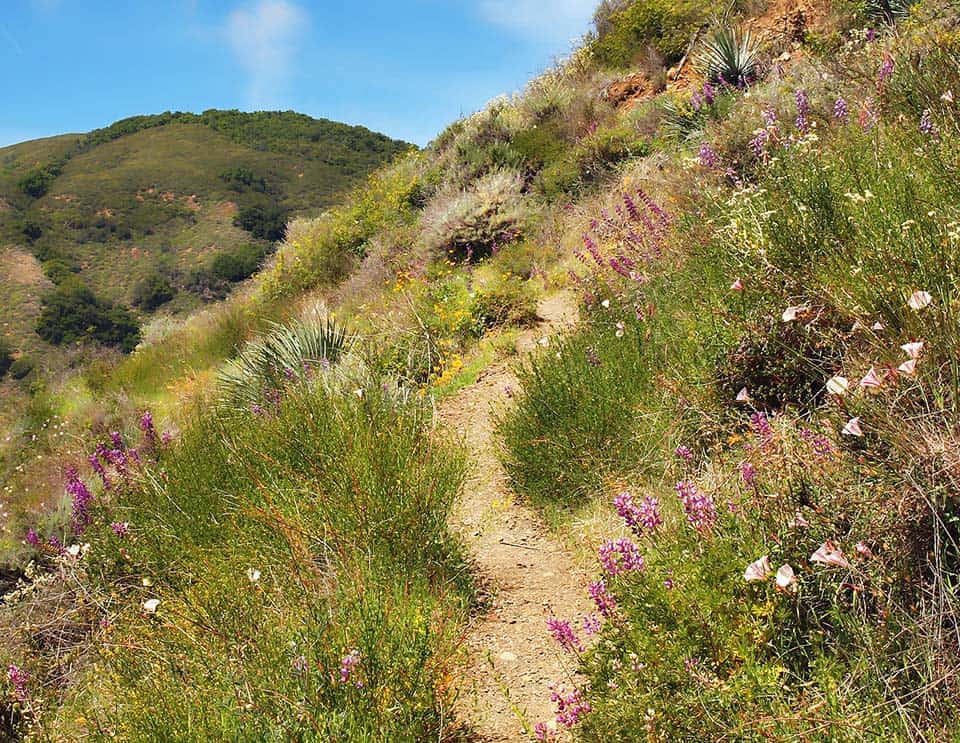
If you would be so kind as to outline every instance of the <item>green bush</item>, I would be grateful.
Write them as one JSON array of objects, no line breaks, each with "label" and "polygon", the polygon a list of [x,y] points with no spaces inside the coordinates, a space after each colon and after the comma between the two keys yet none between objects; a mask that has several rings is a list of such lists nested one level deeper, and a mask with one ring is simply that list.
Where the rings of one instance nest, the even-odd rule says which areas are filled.
[{"label": "green bush", "polygon": [[272,242],[280,241],[284,238],[289,212],[286,208],[278,205],[265,205],[255,204],[241,208],[234,220],[234,224],[238,227],[249,232],[255,238]]},{"label": "green bush", "polygon": [[14,349],[5,339],[0,339],[0,380],[4,377],[14,362],[13,355]]},{"label": "green bush", "polygon": [[537,171],[561,158],[569,146],[557,121],[552,118],[544,122],[516,133],[511,142],[511,146],[519,153],[527,167]]},{"label": "green bush", "polygon": [[600,63],[609,67],[626,68],[635,62],[650,46],[670,64],[677,62],[683,54],[693,33],[704,20],[711,9],[710,4],[695,0],[634,0],[624,7],[606,16],[600,33],[592,44],[592,51]]},{"label": "green bush", "polygon": [[438,252],[449,254],[459,259],[487,257],[498,246],[511,242],[522,235],[529,221],[529,207],[523,192],[523,179],[518,173],[497,169],[477,181],[466,192],[442,192],[429,204],[423,215],[424,239],[427,245]]},{"label": "green bush", "polygon": [[213,276],[225,282],[235,283],[247,279],[259,270],[268,253],[266,246],[255,244],[247,244],[221,252],[215,256],[211,263],[210,269]]},{"label": "green bush", "polygon": [[131,352],[140,341],[140,330],[135,318],[125,308],[117,307],[96,297],[89,288],[77,280],[73,279],[63,283],[42,298],[42,309],[36,325],[36,331],[42,339],[55,345],[69,344],[84,341],[94,341],[104,345],[118,347],[125,352]]},{"label": "green bush", "polygon": [[[466,565],[447,529],[448,512],[463,483],[465,468],[461,453],[430,437],[427,408],[398,408],[374,386],[362,396],[331,397],[296,389],[268,414],[225,418],[211,409],[187,426],[173,449],[160,451],[161,464],[117,495],[96,534],[97,552],[91,583],[106,597],[122,593],[123,606],[111,597],[112,632],[108,641],[97,645],[97,699],[77,688],[50,726],[67,733],[82,714],[88,728],[128,740],[335,740],[347,742],[452,739],[454,731],[446,676],[471,593]],[[117,539],[106,526],[111,520],[130,522],[134,539]],[[339,671],[344,658],[355,652],[357,663],[344,682]],[[148,597],[160,600],[155,615],[141,610]],[[236,705],[237,689],[243,689],[243,704]],[[156,657],[174,662],[155,665]]]},{"label": "green bush", "polygon": [[754,405],[763,410],[780,410],[790,404],[797,405],[804,410],[814,409],[825,395],[825,382],[840,369],[851,323],[842,321],[827,308],[816,308],[794,322],[784,322],[780,316],[761,318],[750,321],[736,348],[729,351],[718,361],[717,372],[721,397],[732,404],[740,391],[746,387]]},{"label": "green bush", "polygon": [[536,298],[527,282],[516,276],[511,276],[476,291],[473,300],[472,313],[479,325],[488,329],[503,326],[527,327],[536,324],[538,319]]},{"label": "green bush", "polygon": [[165,276],[159,273],[154,273],[144,279],[134,288],[133,299],[133,304],[148,312],[153,311],[172,300],[176,294],[176,290]]},{"label": "green bush", "polygon": [[560,159],[544,169],[537,182],[537,187],[544,196],[551,200],[575,193],[586,187],[597,183],[619,163],[628,159],[647,156],[651,150],[650,142],[628,123],[599,129],[582,139]]},{"label": "green bush", "polygon": [[36,367],[36,363],[30,358],[25,356],[21,356],[10,364],[9,373],[12,378],[18,380],[22,380],[32,373]]}]

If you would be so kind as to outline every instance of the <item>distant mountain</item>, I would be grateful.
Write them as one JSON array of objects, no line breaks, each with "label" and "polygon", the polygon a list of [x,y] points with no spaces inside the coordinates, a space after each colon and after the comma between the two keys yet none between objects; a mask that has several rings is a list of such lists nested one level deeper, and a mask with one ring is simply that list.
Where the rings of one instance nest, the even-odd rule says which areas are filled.
[{"label": "distant mountain", "polygon": [[[200,114],[170,113],[126,119],[84,135],[70,134],[0,148],[0,277],[9,289],[0,300],[0,339],[15,347],[34,352],[46,345],[35,332],[43,301],[61,293],[67,302],[86,301],[77,292],[88,291],[102,307],[129,308],[141,319],[162,305],[179,312],[226,293],[232,283],[250,274],[278,239],[289,216],[322,211],[381,164],[413,146],[369,130],[291,112],[209,111]],[[95,311],[90,317],[81,312],[78,328],[60,327],[43,334],[49,342],[75,341],[100,321]]]}]

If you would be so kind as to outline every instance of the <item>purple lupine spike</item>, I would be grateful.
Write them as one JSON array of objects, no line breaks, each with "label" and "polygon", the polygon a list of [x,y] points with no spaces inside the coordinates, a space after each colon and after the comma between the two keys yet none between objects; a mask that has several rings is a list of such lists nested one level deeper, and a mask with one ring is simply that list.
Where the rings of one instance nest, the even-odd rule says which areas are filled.
[{"label": "purple lupine spike", "polygon": [[703,94],[707,105],[712,105],[715,101],[716,95],[716,91],[713,85],[709,81],[705,81],[703,87]]},{"label": "purple lupine spike", "polygon": [[81,534],[92,521],[92,517],[90,513],[90,507],[94,496],[79,476],[78,470],[70,466],[67,471],[66,491],[72,498],[71,513],[71,520],[72,528],[75,534]]},{"label": "purple lupine spike", "polygon": [[836,120],[844,124],[848,123],[850,114],[847,101],[842,97],[838,97],[835,102],[833,111],[833,115]]}]

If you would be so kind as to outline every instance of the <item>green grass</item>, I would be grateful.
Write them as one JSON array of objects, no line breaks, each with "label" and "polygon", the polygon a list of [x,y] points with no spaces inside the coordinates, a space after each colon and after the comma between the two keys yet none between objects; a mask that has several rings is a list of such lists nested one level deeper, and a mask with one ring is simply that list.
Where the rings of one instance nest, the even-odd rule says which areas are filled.
[{"label": "green grass", "polygon": [[[446,514],[464,479],[464,461],[460,451],[429,439],[425,409],[398,406],[372,389],[364,398],[329,398],[316,390],[291,390],[277,413],[265,418],[220,419],[211,409],[200,414],[173,445],[111,496],[88,537],[99,545],[86,570],[109,628],[88,641],[95,660],[84,674],[97,687],[78,686],[62,708],[48,708],[44,724],[63,733],[85,731],[95,739],[156,740],[184,739],[419,740],[453,736],[452,693],[445,679],[453,657],[457,628],[473,592],[459,549],[446,530]],[[361,660],[347,683],[341,682],[340,661],[355,649]],[[106,527],[110,521],[129,521],[132,537],[120,540]],[[150,597],[161,599],[156,615],[143,614],[139,605]],[[256,582],[247,575],[251,567],[261,572]],[[31,669],[39,681],[43,665]]]}]

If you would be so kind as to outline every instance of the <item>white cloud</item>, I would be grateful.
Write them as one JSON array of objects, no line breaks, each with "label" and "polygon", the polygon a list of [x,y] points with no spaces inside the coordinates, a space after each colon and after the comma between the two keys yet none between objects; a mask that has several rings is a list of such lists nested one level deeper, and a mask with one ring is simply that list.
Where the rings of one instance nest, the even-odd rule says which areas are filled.
[{"label": "white cloud", "polygon": [[480,14],[489,21],[528,36],[555,41],[560,40],[572,40],[580,37],[588,31],[598,0],[479,0],[478,7]]},{"label": "white cloud", "polygon": [[299,6],[287,0],[260,0],[254,5],[235,10],[227,18],[223,32],[233,51],[239,65],[245,69],[250,76],[248,96],[250,107],[259,109],[278,108],[286,84],[295,62],[300,40],[308,20],[307,13]]}]

